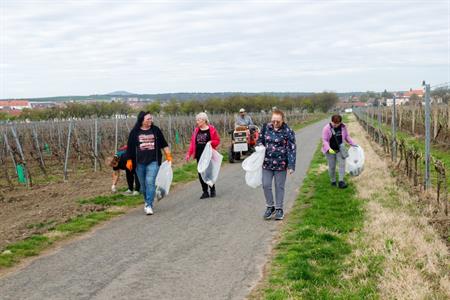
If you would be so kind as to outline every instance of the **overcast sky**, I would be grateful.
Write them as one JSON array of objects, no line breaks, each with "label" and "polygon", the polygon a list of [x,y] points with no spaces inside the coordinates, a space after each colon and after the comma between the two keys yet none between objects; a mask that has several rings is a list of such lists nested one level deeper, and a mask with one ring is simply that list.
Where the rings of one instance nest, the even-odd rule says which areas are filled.
[{"label": "overcast sky", "polygon": [[100,94],[120,90],[137,93],[238,91],[247,92],[292,91],[318,91],[330,90],[338,92],[376,90],[402,90],[419,87],[423,78],[432,84],[450,81],[450,32],[449,28],[450,0],[430,1],[324,1],[151,1],[147,0],[107,1],[65,0],[45,1],[1,0],[0,98],[13,98]]}]

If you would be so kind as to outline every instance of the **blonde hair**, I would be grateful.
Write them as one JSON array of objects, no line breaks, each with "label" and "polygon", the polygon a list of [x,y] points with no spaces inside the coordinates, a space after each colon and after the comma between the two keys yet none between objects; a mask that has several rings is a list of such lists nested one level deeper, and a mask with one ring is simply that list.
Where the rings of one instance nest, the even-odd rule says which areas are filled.
[{"label": "blonde hair", "polygon": [[205,112],[201,112],[196,115],[196,121],[197,119],[201,119],[205,120],[206,123],[209,123],[209,120],[207,114]]}]

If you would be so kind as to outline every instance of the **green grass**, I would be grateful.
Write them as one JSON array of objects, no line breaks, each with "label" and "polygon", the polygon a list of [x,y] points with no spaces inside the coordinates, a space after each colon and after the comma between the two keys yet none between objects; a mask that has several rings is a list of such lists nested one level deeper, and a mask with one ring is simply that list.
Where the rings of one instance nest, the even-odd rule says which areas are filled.
[{"label": "green grass", "polygon": [[113,195],[99,196],[87,199],[78,200],[81,205],[86,204],[93,204],[105,206],[120,206],[133,207],[143,202],[142,197],[142,195],[132,196],[127,196],[120,194],[115,194]]},{"label": "green grass", "polygon": [[[318,166],[327,162],[320,151],[316,151],[309,171],[294,207],[288,217],[283,232],[281,240],[275,248],[275,255],[269,274],[267,282],[263,289],[264,299],[368,299],[377,298],[376,279],[381,270],[382,257],[369,254],[353,259],[352,252],[357,248],[364,249],[362,229],[364,216],[363,202],[356,197],[355,188],[350,181],[348,189],[341,190],[331,187],[327,171],[319,173]],[[351,271],[357,264],[361,264],[362,259],[367,269],[364,273],[344,280],[343,274]],[[353,239],[353,243],[349,243],[349,239]]]},{"label": "green grass", "polygon": [[58,225],[55,228],[57,231],[69,233],[70,234],[86,232],[91,228],[99,223],[110,219],[115,216],[122,214],[122,212],[113,212],[103,211],[101,212],[94,212],[87,215],[77,217],[72,219],[66,223]]},{"label": "green grass", "polygon": [[194,161],[187,163],[177,168],[173,171],[173,179],[172,183],[182,183],[194,180],[199,177],[198,176],[197,167],[197,163]]},{"label": "green grass", "polygon": [[26,257],[35,256],[39,254],[42,250],[51,245],[53,241],[49,238],[42,235],[34,235],[24,240],[7,246],[5,250],[0,255],[0,268],[11,267],[22,259]]}]

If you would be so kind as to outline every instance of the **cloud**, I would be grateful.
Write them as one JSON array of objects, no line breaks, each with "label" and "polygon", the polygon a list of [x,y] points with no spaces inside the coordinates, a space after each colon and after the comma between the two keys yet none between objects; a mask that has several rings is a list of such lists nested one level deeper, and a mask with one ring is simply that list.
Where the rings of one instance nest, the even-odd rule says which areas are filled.
[{"label": "cloud", "polygon": [[145,0],[117,1],[41,1],[1,0],[0,53],[0,98],[100,93],[121,89],[142,93],[189,91],[319,91],[329,89],[340,91],[376,89],[405,89],[418,86],[422,79],[435,83],[449,81],[449,3],[445,1],[339,1],[176,1],[163,2]]}]

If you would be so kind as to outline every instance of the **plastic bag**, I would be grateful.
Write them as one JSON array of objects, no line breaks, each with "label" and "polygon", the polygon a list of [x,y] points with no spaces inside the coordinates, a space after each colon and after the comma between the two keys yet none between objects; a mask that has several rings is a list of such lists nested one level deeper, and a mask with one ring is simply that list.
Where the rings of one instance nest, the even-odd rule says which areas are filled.
[{"label": "plastic bag", "polygon": [[218,178],[219,173],[221,164],[223,157],[220,153],[213,149],[209,141],[206,145],[198,163],[197,169],[201,176],[204,182],[211,187],[214,185]]},{"label": "plastic bag", "polygon": [[345,161],[346,167],[346,172],[350,174],[352,176],[356,176],[360,175],[364,168],[364,164],[365,158],[363,149],[359,146],[357,147],[351,147],[348,151],[348,156]]},{"label": "plastic bag", "polygon": [[161,165],[155,180],[156,190],[155,194],[158,201],[160,200],[169,194],[171,183],[172,183],[173,175],[172,167],[171,162],[168,161],[164,161]]},{"label": "plastic bag", "polygon": [[255,152],[244,160],[242,164],[242,168],[246,171],[245,178],[246,184],[252,188],[256,188],[262,184],[262,167],[264,160],[266,147],[262,146],[255,146]]}]

